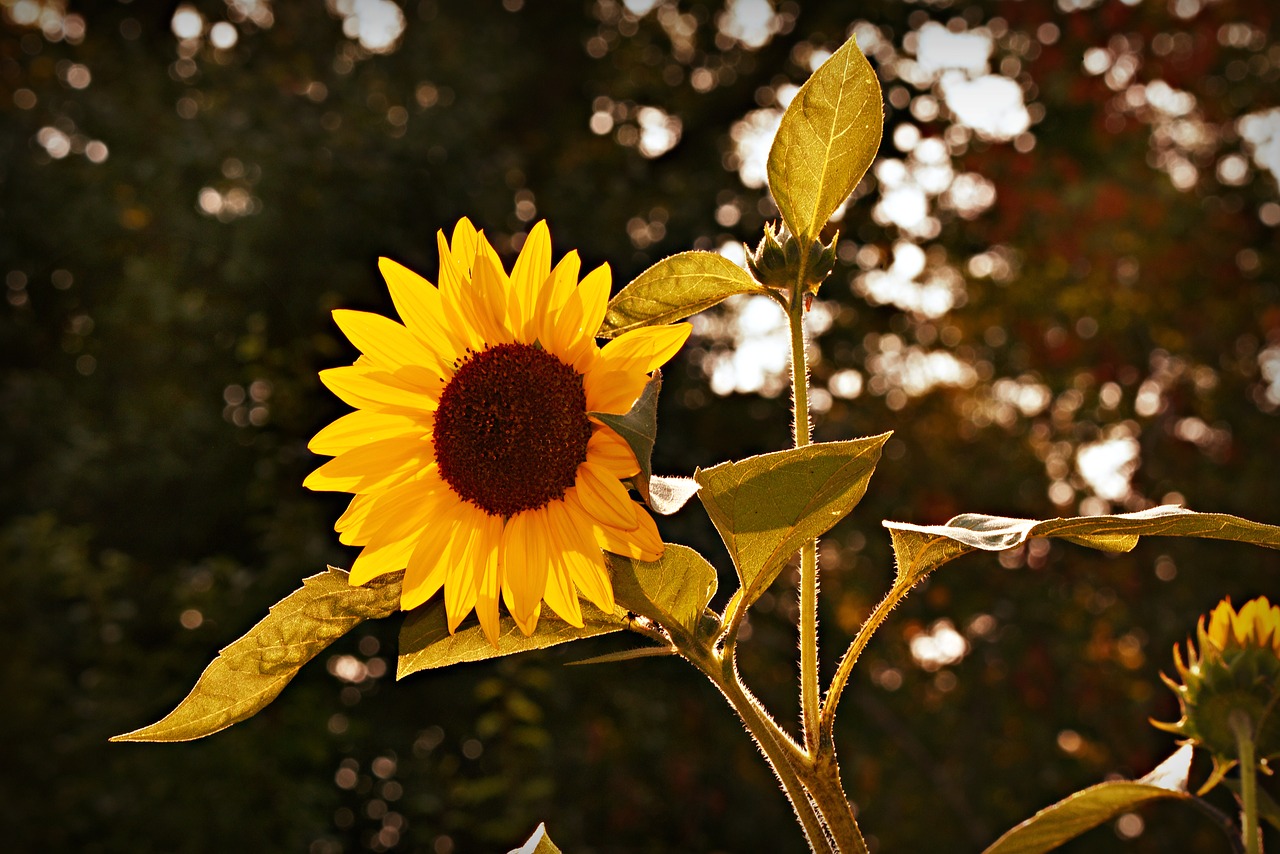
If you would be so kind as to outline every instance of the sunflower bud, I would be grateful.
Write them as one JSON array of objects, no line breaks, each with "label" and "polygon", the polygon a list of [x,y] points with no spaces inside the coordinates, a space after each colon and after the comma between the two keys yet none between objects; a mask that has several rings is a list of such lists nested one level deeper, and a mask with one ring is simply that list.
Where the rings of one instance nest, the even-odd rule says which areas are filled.
[{"label": "sunflower bud", "polygon": [[[802,248],[799,241],[783,227],[776,228],[767,222],[764,229],[764,235],[754,253],[747,246],[747,263],[750,271],[757,281],[768,287],[788,291],[794,284],[799,274]],[[805,285],[810,292],[815,292],[821,283],[832,271],[836,258],[835,247],[836,237],[825,247],[820,241],[814,241],[809,245],[804,270]]]},{"label": "sunflower bud", "polygon": [[1255,754],[1264,766],[1268,759],[1280,758],[1280,607],[1274,606],[1263,596],[1246,603],[1237,613],[1226,599],[1210,613],[1207,628],[1203,616],[1198,624],[1196,642],[1188,641],[1185,663],[1177,645],[1174,649],[1175,666],[1181,683],[1162,675],[1165,682],[1177,695],[1183,716],[1175,723],[1151,722],[1159,728],[1178,735],[1209,750],[1214,758],[1215,770],[1210,785],[1239,760],[1237,741],[1230,719],[1233,712],[1243,712],[1254,729]]}]

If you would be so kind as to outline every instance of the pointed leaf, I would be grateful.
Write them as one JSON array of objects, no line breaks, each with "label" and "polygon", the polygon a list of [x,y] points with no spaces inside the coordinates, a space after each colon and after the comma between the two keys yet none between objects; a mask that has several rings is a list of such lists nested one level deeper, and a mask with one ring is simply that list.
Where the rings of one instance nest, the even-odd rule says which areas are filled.
[{"label": "pointed leaf", "polygon": [[1190,768],[1192,745],[1183,746],[1150,774],[1138,781],[1114,781],[1102,783],[1073,794],[1040,812],[1013,828],[985,850],[984,854],[1039,854],[1053,849],[1118,815],[1154,800],[1172,798],[1185,800],[1191,797],[1186,790],[1186,779]]},{"label": "pointed leaf", "polygon": [[111,739],[115,741],[186,741],[212,734],[250,717],[270,703],[305,663],[364,620],[386,617],[399,609],[401,573],[382,577],[360,588],[349,585],[346,571],[330,567],[327,571],[305,579],[302,587],[272,607],[268,615],[246,634],[223,649],[201,675],[191,692],[171,713],[157,723]]},{"label": "pointed leaf", "polygon": [[711,307],[731,296],[742,293],[761,292],[762,288],[743,268],[718,253],[702,251],[690,251],[667,257],[647,269],[612,298],[598,337],[613,338],[625,332],[646,326],[672,323]]},{"label": "pointed leaf", "polygon": [[717,588],[716,570],[697,552],[682,545],[666,544],[664,553],[657,561],[647,562],[607,553],[615,597],[618,604],[630,611],[653,620],[676,635],[682,630],[691,638],[695,636],[700,619]]},{"label": "pointed leaf", "polygon": [[545,823],[541,823],[524,845],[517,849],[513,849],[507,854],[562,854],[561,850],[552,842],[546,832]]},{"label": "pointed leaf", "polygon": [[631,481],[643,499],[654,512],[668,516],[680,509],[697,491],[697,483],[687,478],[653,476],[651,459],[657,431],[657,404],[662,381],[660,370],[655,370],[640,396],[625,415],[596,412],[588,413],[613,430],[626,442],[636,457],[641,471]]},{"label": "pointed leaf", "polygon": [[605,654],[567,663],[571,666],[575,666],[614,663],[652,657],[670,657],[678,654],[678,650],[671,646],[645,646]]},{"label": "pointed leaf", "polygon": [[741,579],[746,606],[750,606],[777,576],[790,556],[806,541],[823,534],[848,513],[863,496],[889,433],[841,442],[820,443],[723,464],[695,472],[695,479],[702,487],[698,494],[726,545]]},{"label": "pointed leaf", "polygon": [[877,77],[852,37],[814,73],[794,97],[783,116],[768,157],[768,183],[786,225],[805,245],[816,237],[837,207],[850,195],[874,159],[883,133],[883,104]]},{"label": "pointed leaf", "polygon": [[477,661],[545,648],[568,642],[626,629],[625,612],[620,609],[614,614],[606,614],[588,603],[581,603],[584,628],[577,628],[555,617],[544,613],[532,635],[525,636],[508,614],[501,614],[497,649],[490,643],[477,622],[467,621],[450,636],[444,604],[438,601],[434,607],[430,606],[414,609],[407,618],[400,633],[397,680],[419,671],[444,667],[454,664]]},{"label": "pointed leaf", "polygon": [[891,532],[900,581],[915,581],[952,559],[976,550],[999,551],[1015,547],[1033,537],[1057,538],[1098,549],[1115,552],[1132,550],[1140,536],[1180,536],[1231,540],[1280,549],[1280,528],[1224,514],[1197,513],[1175,505],[1165,505],[1130,514],[1065,518],[1040,521],[962,513],[941,526],[922,526],[893,522],[883,523]]}]

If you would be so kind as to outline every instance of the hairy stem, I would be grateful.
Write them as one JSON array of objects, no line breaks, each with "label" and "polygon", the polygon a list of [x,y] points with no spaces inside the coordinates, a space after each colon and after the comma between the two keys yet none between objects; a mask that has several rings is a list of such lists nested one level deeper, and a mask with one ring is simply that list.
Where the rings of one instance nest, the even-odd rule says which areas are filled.
[{"label": "hairy stem", "polygon": [[1261,854],[1261,844],[1258,821],[1256,782],[1256,766],[1254,736],[1252,723],[1247,713],[1240,709],[1233,709],[1227,720],[1236,738],[1240,771],[1240,792],[1242,837],[1247,854]]},{"label": "hairy stem", "polygon": [[[806,753],[811,757],[816,754],[819,733],[820,699],[818,673],[816,540],[809,540],[802,545],[801,552],[799,621],[801,686],[801,713]],[[805,302],[804,268],[802,263],[791,297],[788,312],[791,337],[794,443],[797,448],[811,444],[811,427],[809,411],[807,358],[803,323]]]},{"label": "hairy stem", "polygon": [[821,710],[821,725],[823,739],[830,739],[833,731],[835,715],[841,695],[848,682],[853,667],[872,637],[893,609],[909,592],[914,583],[899,580],[866,620],[839,662],[836,673],[829,688]]},{"label": "hairy stem", "polygon": [[807,765],[802,751],[768,715],[742,682],[737,671],[733,648],[729,647],[719,656],[699,650],[685,650],[692,663],[717,687],[743,723],[773,771],[792,806],[803,829],[810,848],[819,854],[838,854],[842,850],[834,847],[825,826],[799,773]]}]

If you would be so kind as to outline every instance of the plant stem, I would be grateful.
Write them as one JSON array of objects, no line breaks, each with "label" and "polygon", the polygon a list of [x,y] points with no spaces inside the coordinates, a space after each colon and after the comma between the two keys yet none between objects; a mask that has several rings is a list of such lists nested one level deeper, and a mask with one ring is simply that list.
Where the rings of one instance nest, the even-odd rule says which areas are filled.
[{"label": "plant stem", "polygon": [[684,654],[717,687],[743,723],[774,772],[794,810],[812,850],[818,854],[838,854],[844,849],[834,848],[823,821],[811,799],[808,788],[798,774],[806,761],[800,748],[772,720],[741,681],[734,658],[734,650],[731,645],[719,656],[701,649],[684,649]]},{"label": "plant stem", "polygon": [[[807,540],[801,547],[799,622],[801,686],[801,712],[806,754],[810,757],[816,756],[819,735],[820,701],[818,673],[816,540]],[[811,427],[809,411],[807,357],[803,323],[805,298],[803,263],[791,295],[788,313],[791,336],[791,354],[795,448],[811,444]]]},{"label": "plant stem", "polygon": [[1240,771],[1240,789],[1242,837],[1247,854],[1260,854],[1261,848],[1258,820],[1256,782],[1256,769],[1254,737],[1252,724],[1247,713],[1240,709],[1234,709],[1227,718],[1236,738]]},{"label": "plant stem", "polygon": [[835,715],[841,694],[846,686],[853,667],[868,643],[892,610],[909,592],[914,583],[899,580],[866,620],[839,662],[821,710],[821,724],[823,739],[830,739],[832,735]]}]

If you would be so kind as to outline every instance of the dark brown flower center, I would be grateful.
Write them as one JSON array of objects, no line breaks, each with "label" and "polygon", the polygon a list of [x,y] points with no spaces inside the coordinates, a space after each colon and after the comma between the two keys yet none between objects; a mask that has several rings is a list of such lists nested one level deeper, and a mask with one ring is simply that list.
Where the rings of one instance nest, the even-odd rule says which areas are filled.
[{"label": "dark brown flower center", "polygon": [[583,376],[551,354],[530,344],[501,344],[469,356],[443,390],[434,425],[435,456],[443,478],[460,497],[491,514],[505,516],[541,507],[559,498],[575,483],[577,468],[586,460],[591,428],[586,412]]}]

